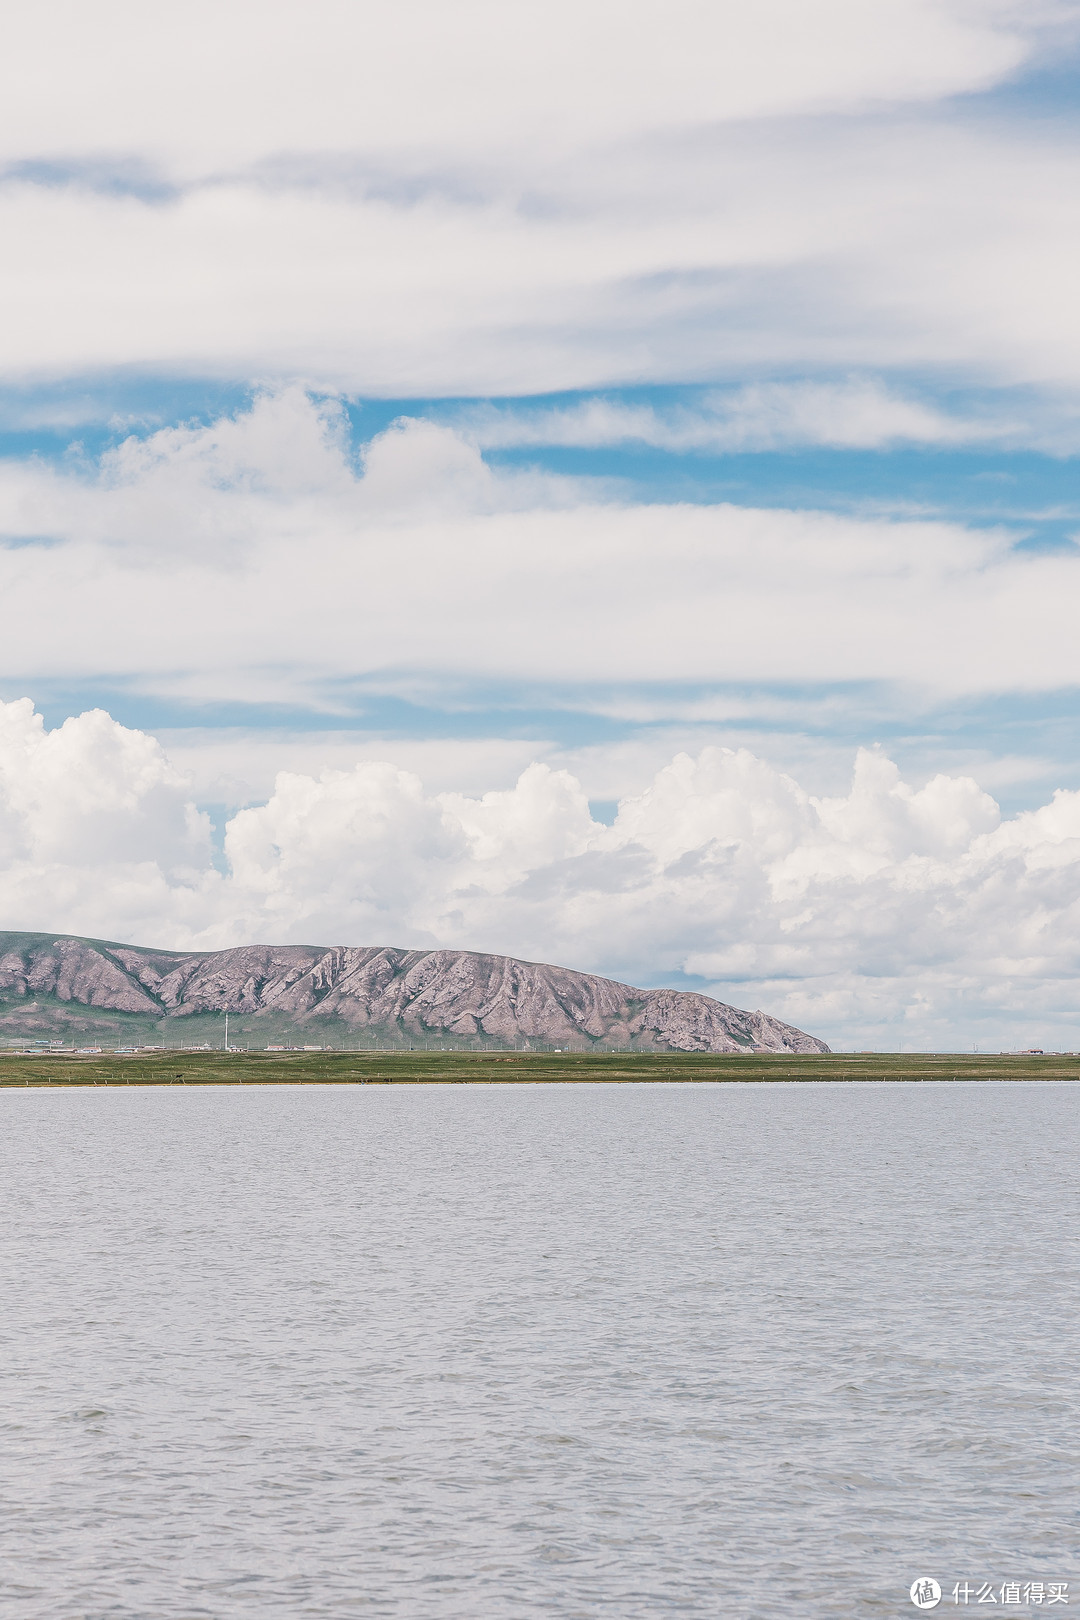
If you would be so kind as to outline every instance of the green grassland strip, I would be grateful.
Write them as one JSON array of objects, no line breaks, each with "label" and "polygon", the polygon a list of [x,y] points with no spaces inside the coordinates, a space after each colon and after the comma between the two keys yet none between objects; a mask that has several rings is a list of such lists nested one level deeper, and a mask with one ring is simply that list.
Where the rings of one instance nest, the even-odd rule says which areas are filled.
[{"label": "green grassland strip", "polygon": [[927,1081],[1080,1080],[1080,1056],[909,1054],[756,1055],[576,1053],[552,1054],[452,1052],[298,1053],[157,1052],[130,1054],[0,1056],[0,1088],[49,1087],[59,1089],[114,1085],[417,1084],[717,1082]]}]

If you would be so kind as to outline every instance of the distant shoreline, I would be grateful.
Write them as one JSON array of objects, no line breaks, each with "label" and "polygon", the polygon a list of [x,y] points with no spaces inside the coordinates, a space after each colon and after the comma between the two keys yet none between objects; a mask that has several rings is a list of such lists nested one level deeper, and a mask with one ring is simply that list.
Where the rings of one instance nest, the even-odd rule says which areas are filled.
[{"label": "distant shoreline", "polygon": [[384,1085],[546,1083],[746,1083],[1050,1081],[1080,1081],[1080,1056],[1073,1054],[749,1054],[574,1052],[557,1053],[493,1052],[247,1052],[158,1050],[132,1053],[0,1054],[0,1090],[237,1085]]}]

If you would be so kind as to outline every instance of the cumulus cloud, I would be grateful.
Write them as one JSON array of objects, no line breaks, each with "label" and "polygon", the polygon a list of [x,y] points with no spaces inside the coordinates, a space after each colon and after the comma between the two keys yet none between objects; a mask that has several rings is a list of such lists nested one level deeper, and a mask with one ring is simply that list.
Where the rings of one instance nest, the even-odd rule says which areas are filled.
[{"label": "cumulus cloud", "polygon": [[51,928],[162,946],[213,948],[250,941],[436,945],[508,952],[655,984],[687,975],[736,1003],[763,1006],[834,1039],[924,1042],[1076,1039],[1075,979],[1080,968],[1080,793],[1059,792],[1043,808],[1007,819],[973,779],[940,775],[915,789],[882,754],[860,751],[848,792],[820,798],[748,751],[713,748],[675,758],[639,793],[622,800],[612,827],[593,820],[580,785],[569,773],[533,763],[512,788],[475,795],[429,791],[415,774],[376,759],[315,775],[281,772],[268,801],[236,813],[225,828],[225,869],[213,866],[206,823],[156,741],[95,711],[49,732],[26,701],[0,706],[0,899],[10,928]]},{"label": "cumulus cloud", "polygon": [[0,462],[0,534],[23,541],[67,541],[141,554],[159,566],[177,568],[206,555],[233,559],[252,545],[361,530],[378,521],[398,522],[566,504],[581,499],[582,485],[571,480],[516,473],[494,477],[474,444],[451,428],[419,418],[401,418],[353,454],[346,417],[338,400],[315,397],[294,386],[256,393],[250,407],[204,425],[167,426],[144,437],[131,436],[93,462],[74,456],[61,468],[37,460]]},{"label": "cumulus cloud", "polygon": [[7,927],[34,926],[27,918],[63,914],[71,929],[93,916],[129,929],[175,928],[188,902],[205,908],[207,885],[214,886],[209,820],[192,804],[184,776],[172,767],[155,738],[121,727],[100,709],[71,718],[50,732],[29,699],[0,704],[0,884]]}]

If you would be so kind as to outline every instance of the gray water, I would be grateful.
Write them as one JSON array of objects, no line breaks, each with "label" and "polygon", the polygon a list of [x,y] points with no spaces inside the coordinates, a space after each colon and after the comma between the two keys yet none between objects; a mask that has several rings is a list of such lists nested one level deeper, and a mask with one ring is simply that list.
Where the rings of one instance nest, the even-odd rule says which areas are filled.
[{"label": "gray water", "polygon": [[0,1346],[0,1584],[4,1614],[29,1620],[293,1620],[293,1616],[626,1618],[916,1615],[907,1590],[917,1575],[938,1578],[951,1614],[953,1582],[1072,1580],[1064,1616],[1080,1605],[1076,1084],[749,1084],[34,1091],[0,1093],[3,1253]]}]

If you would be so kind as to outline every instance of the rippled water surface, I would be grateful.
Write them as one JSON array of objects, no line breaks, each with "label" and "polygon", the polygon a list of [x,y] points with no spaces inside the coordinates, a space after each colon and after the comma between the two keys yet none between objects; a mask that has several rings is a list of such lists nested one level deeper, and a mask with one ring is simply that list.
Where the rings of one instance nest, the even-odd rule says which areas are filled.
[{"label": "rippled water surface", "polygon": [[1076,1085],[703,1084],[34,1091],[0,1094],[4,1223],[0,1483],[4,1614],[34,1620],[291,1620],[295,1617],[698,1617],[912,1615],[910,1581],[1072,1580],[1066,1615],[1080,1608]]}]

